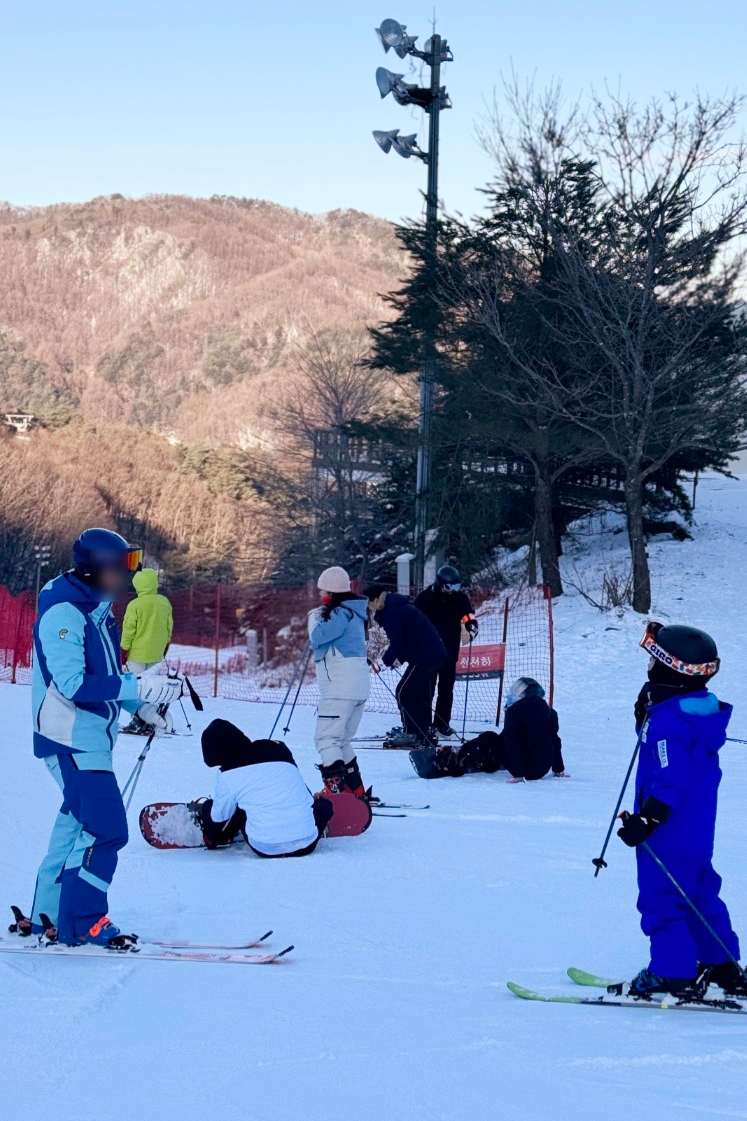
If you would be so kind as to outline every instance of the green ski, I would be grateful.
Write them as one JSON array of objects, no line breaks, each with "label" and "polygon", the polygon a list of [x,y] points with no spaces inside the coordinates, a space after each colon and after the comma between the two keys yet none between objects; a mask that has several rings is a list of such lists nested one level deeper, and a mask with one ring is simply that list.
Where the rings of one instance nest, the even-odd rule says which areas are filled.
[{"label": "green ski", "polygon": [[678,1003],[674,997],[671,1002],[642,1000],[634,1001],[603,996],[596,997],[550,996],[541,994],[509,981],[506,985],[513,994],[525,1000],[562,1004],[585,1005],[599,1007],[623,1007],[627,1008],[672,1011],[720,1012],[734,1015],[738,1014],[747,1015],[747,1011],[738,1002],[730,1000],[713,1000],[696,1003]]},{"label": "green ski", "polygon": [[624,983],[617,980],[599,976],[571,966],[567,971],[568,976],[577,984],[582,986],[605,989],[617,986]]}]

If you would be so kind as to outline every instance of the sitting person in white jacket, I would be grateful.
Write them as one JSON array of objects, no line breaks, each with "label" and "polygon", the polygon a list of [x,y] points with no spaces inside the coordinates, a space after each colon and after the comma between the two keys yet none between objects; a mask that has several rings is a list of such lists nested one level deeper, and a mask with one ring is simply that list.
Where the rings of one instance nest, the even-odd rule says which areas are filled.
[{"label": "sitting person in white jacket", "polygon": [[315,743],[321,758],[320,769],[327,793],[336,794],[348,790],[361,798],[366,795],[352,743],[360,722],[370,691],[370,676],[366,647],[367,599],[353,593],[348,573],[340,567],[330,567],[322,573],[318,581],[321,605],[309,614],[309,635],[320,693],[316,724]]},{"label": "sitting person in white jacket", "polygon": [[204,840],[208,848],[218,848],[228,843],[241,831],[252,849],[262,857],[305,856],[314,851],[333,814],[332,802],[326,797],[314,798],[308,789],[287,746],[278,740],[251,740],[228,720],[216,719],[204,730],[202,737],[203,758],[208,767],[220,767],[216,782],[214,798],[203,803],[200,814]]}]

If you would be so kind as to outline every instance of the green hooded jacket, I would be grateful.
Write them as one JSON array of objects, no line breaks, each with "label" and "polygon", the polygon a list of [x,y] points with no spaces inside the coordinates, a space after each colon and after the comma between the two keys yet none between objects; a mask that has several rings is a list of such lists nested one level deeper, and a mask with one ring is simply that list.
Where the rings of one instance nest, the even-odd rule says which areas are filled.
[{"label": "green hooded jacket", "polygon": [[158,575],[154,569],[145,568],[134,575],[133,585],[138,597],[128,604],[124,618],[121,640],[122,649],[132,661],[147,663],[161,661],[171,639],[173,628],[173,617],[171,604],[165,596],[158,593]]}]

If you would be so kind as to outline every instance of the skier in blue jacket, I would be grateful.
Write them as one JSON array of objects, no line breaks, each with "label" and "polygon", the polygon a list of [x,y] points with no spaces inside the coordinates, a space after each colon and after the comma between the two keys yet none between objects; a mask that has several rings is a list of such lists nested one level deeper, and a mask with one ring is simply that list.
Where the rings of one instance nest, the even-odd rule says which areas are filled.
[{"label": "skier in blue jacket", "polygon": [[124,950],[134,944],[134,936],[124,935],[107,917],[107,894],[117,863],[117,854],[129,839],[124,807],[111,762],[121,708],[137,713],[159,732],[168,728],[164,707],[180,693],[182,679],[144,674],[138,678],[121,670],[119,633],[111,611],[111,602],[125,598],[142,555],[115,532],[96,528],[84,531],[73,546],[74,568],[49,582],[40,594],[38,615],[34,629],[34,660],[32,701],[34,720],[34,754],[43,761],[63,794],[63,803],[54,826],[47,854],[39,870],[31,919],[18,924],[18,934],[42,933],[42,913],[50,918],[60,942],[72,945],[93,944]]},{"label": "skier in blue jacket", "polygon": [[[634,814],[624,814],[619,836],[628,845],[636,848],[641,926],[651,942],[651,963],[631,982],[630,993],[643,999],[659,992],[697,1000],[713,982],[732,995],[747,996],[744,974],[730,956],[739,961],[740,949],[725,903],[720,899],[721,879],[712,866],[718,792],[721,776],[718,753],[724,743],[732,706],[718,700],[706,687],[721,665],[713,638],[697,628],[649,623],[641,644],[650,654],[648,678],[634,707],[640,740]],[[643,845],[644,841],[665,866],[725,945],[719,944]]]}]

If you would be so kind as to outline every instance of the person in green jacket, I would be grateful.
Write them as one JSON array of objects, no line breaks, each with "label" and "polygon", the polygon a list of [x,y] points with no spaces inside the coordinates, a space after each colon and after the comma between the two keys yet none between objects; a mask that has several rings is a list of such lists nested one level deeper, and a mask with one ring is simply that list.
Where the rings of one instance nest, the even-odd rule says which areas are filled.
[{"label": "person in green jacket", "polygon": [[[145,568],[136,573],[132,582],[138,597],[128,604],[124,618],[121,637],[122,661],[132,673],[138,676],[163,660],[170,644],[173,628],[173,614],[171,604],[167,597],[158,592],[158,575],[154,569]],[[136,734],[149,734],[150,728],[135,715],[124,731]]]}]

